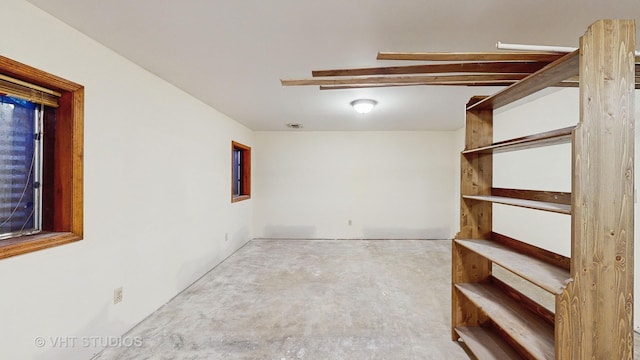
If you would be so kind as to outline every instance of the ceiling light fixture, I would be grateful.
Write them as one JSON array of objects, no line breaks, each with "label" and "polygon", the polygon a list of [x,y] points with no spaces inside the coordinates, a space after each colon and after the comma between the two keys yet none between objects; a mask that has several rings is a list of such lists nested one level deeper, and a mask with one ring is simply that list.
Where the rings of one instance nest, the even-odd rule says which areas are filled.
[{"label": "ceiling light fixture", "polygon": [[366,114],[370,112],[377,104],[377,101],[370,99],[359,99],[352,101],[350,104],[354,109],[357,112],[361,114]]}]

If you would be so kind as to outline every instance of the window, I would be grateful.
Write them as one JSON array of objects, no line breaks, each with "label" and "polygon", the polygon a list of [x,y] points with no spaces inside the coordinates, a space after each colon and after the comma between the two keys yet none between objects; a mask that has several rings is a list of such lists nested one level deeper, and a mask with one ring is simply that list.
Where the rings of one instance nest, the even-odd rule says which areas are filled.
[{"label": "window", "polygon": [[251,198],[251,148],[236,142],[232,140],[232,202],[242,201]]},{"label": "window", "polygon": [[0,259],[64,244],[83,239],[83,125],[84,87],[77,84],[1,56],[0,58]]},{"label": "window", "polygon": [[43,112],[43,106],[39,108],[33,103],[21,99],[0,95],[0,159],[0,239],[3,239],[36,233],[41,230],[41,186],[42,182],[40,161],[41,147],[40,117]]}]

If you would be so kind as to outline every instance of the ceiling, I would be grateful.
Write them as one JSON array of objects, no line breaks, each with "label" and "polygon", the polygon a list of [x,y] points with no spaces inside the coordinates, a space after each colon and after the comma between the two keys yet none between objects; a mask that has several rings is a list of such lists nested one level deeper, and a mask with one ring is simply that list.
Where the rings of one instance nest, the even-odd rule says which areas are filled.
[{"label": "ceiling", "polygon": [[[146,69],[254,130],[287,130],[286,123],[302,123],[304,130],[451,130],[462,127],[464,117],[464,105],[470,96],[494,93],[498,88],[425,86],[338,90],[320,90],[317,86],[281,87],[279,79],[311,78],[311,70],[416,64],[414,62],[376,61],[377,51],[419,52],[494,51],[496,42],[570,46],[577,46],[579,37],[594,20],[601,18],[635,18],[640,28],[640,0],[468,0],[446,1],[424,0],[177,0],[27,0]],[[352,100],[363,97],[376,99],[380,104],[369,115],[359,115],[348,105]]]}]

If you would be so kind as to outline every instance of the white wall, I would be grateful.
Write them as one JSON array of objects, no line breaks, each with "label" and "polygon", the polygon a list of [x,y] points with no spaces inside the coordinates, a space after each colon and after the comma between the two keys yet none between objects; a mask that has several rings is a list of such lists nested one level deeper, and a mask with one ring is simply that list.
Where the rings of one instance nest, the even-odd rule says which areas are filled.
[{"label": "white wall", "polygon": [[[553,146],[496,154],[494,158],[494,187],[571,192],[571,144],[562,144]],[[546,90],[526,100],[495,112],[494,117],[494,141],[498,141],[552,130],[574,125],[579,122],[579,109],[578,88],[560,90],[554,89]],[[494,230],[560,254],[570,257],[571,216],[494,204]]]},{"label": "white wall", "polygon": [[452,201],[455,185],[452,181],[457,163],[450,161],[455,155],[451,144],[453,132],[255,132],[254,137],[254,202],[254,236],[261,238],[352,238],[385,239],[392,238],[437,239],[449,238],[453,235],[452,213],[455,205]]},{"label": "white wall", "polygon": [[[569,143],[550,147],[498,154],[494,158],[494,187],[518,188],[540,190],[571,191],[571,148]],[[494,120],[494,141],[497,141],[574,125],[579,121],[579,93],[577,89],[550,89],[495,112]],[[494,205],[494,230],[569,257],[571,252],[570,246],[571,226],[569,216],[498,205]],[[635,268],[635,293],[640,295],[640,262],[636,261]],[[640,331],[640,302],[636,300],[634,307],[635,329]],[[635,168],[639,170],[640,152],[640,132],[636,128],[636,163]],[[640,123],[640,92],[636,90],[635,113],[635,122]],[[634,238],[637,242],[640,213],[636,200],[635,213],[635,228]],[[640,260],[640,246],[635,246],[635,258]],[[640,177],[635,174],[636,190],[640,183]],[[464,142],[464,133],[458,133],[458,140]],[[455,195],[459,196],[458,188]]]},{"label": "white wall", "polygon": [[[461,153],[465,147],[465,137],[466,139],[465,126],[453,132],[451,145],[453,149],[452,163],[455,164],[453,181],[454,185],[453,198],[453,236],[455,236],[460,229],[460,206],[461,201],[460,194],[461,178],[460,169]],[[463,105],[461,103],[461,108],[464,109]],[[461,116],[465,116],[464,111]]]},{"label": "white wall", "polygon": [[[252,200],[230,204],[230,144],[232,139],[252,146],[252,132],[22,0],[3,0],[2,7],[0,54],[84,85],[86,89],[85,118],[85,152],[84,241],[6,259],[0,260],[0,359],[87,359],[102,349],[80,345],[54,348],[49,339],[58,337],[109,336],[121,335],[245,243],[251,238]],[[124,287],[124,301],[116,306],[112,300],[114,288]],[[34,337],[43,336],[48,342],[42,349],[35,346]]]}]

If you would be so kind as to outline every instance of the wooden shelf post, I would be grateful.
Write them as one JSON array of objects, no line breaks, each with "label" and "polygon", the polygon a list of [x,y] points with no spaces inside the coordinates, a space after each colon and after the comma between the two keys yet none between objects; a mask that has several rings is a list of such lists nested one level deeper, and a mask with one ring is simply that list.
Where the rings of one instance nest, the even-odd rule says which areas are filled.
[{"label": "wooden shelf post", "polygon": [[633,20],[600,20],[592,25],[580,40],[580,92],[581,120],[575,131],[573,143],[572,237],[571,275],[573,280],[557,302],[557,319],[556,338],[559,359],[633,359],[633,303],[634,139],[634,63],[635,28]]},{"label": "wooden shelf post", "polygon": [[[452,338],[456,341],[459,337],[454,329],[459,326],[477,326],[482,323],[486,322],[486,316],[460,294],[453,284],[462,283],[480,282],[485,280],[491,275],[491,262],[487,259],[453,242],[452,283]],[[461,155],[461,195],[490,195],[492,183],[492,154],[473,153]],[[491,235],[492,219],[492,203],[461,198],[461,215],[460,232],[456,238],[475,239],[489,239]],[[493,112],[485,110],[473,110],[466,113],[466,148],[473,148],[490,145],[493,137]],[[473,97],[470,102],[480,101],[484,97]]]}]

